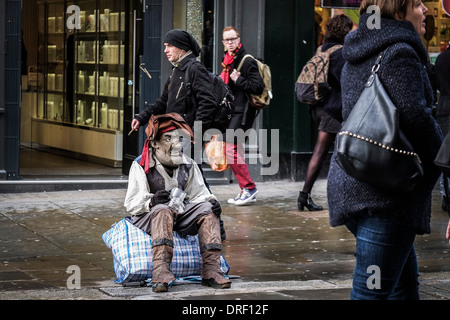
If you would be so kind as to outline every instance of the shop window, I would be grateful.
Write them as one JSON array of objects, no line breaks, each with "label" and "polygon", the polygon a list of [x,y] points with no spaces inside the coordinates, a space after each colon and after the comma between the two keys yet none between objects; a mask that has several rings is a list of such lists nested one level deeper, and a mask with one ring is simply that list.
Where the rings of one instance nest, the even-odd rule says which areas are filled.
[{"label": "shop window", "polygon": [[213,71],[214,41],[214,14],[215,10],[214,0],[174,0],[173,24],[174,28],[187,30],[197,41],[202,49],[200,60],[207,68],[208,70]]},{"label": "shop window", "polygon": [[433,62],[438,53],[445,50],[450,40],[450,18],[447,14],[443,8],[442,4],[443,0],[437,1],[423,1],[424,5],[428,8],[427,17],[427,32],[423,40],[430,54],[432,61]]},{"label": "shop window", "polygon": [[83,154],[113,166],[120,166],[122,155],[122,141],[124,110],[128,86],[128,67],[126,63],[129,59],[127,50],[131,37],[125,34],[129,31],[125,23],[131,19],[126,0],[97,0],[55,1],[39,1],[39,37],[38,70],[42,70],[43,81],[39,82],[37,107],[33,117],[33,142],[59,149],[63,149],[78,154]]}]

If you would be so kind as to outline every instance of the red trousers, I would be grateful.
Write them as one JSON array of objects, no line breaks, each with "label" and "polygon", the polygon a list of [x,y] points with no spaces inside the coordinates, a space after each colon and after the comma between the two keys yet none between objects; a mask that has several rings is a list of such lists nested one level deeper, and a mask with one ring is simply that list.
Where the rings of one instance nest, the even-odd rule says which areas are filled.
[{"label": "red trousers", "polygon": [[239,146],[235,144],[226,144],[227,163],[231,169],[236,178],[241,189],[245,188],[252,189],[257,188],[251,177],[245,159],[244,150],[243,146]]}]

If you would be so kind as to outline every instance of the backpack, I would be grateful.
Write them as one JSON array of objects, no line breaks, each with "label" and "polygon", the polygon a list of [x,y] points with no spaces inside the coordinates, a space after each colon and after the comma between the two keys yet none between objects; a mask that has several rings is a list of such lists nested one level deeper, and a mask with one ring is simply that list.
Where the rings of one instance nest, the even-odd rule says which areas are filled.
[{"label": "backpack", "polygon": [[297,80],[295,89],[298,100],[302,103],[313,105],[324,101],[331,90],[327,80],[328,75],[330,55],[334,52],[342,47],[342,45],[335,45],[326,51],[322,51],[322,45],[318,48],[315,54],[304,66]]},{"label": "backpack", "polygon": [[[234,111],[234,97],[231,90],[228,85],[224,83],[220,76],[215,74],[211,72],[208,72],[214,87],[214,94],[216,98],[216,109],[213,123],[211,127],[220,130],[222,133],[226,131],[231,121],[232,115]],[[196,62],[195,59],[187,68],[185,74],[185,79],[186,87],[191,90],[191,84],[189,76],[189,71],[192,64]],[[195,107],[196,105],[195,98],[191,91],[190,94],[192,101]]]},{"label": "backpack", "polygon": [[250,94],[250,104],[254,107],[258,109],[264,109],[268,107],[273,96],[271,78],[271,71],[269,66],[261,61],[255,58],[251,55],[247,53],[242,59],[237,69],[239,72],[245,60],[245,59],[249,57],[254,59],[257,63],[260,75],[263,80],[264,84],[264,89],[262,94],[256,95]]}]

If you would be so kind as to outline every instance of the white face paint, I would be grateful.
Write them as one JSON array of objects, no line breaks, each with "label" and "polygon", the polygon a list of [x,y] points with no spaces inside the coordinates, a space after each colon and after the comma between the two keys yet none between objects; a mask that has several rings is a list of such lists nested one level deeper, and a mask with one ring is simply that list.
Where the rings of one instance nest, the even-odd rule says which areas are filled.
[{"label": "white face paint", "polygon": [[183,163],[183,155],[182,146],[183,136],[179,134],[178,130],[174,130],[162,134],[158,140],[152,140],[152,146],[154,150],[155,157],[165,166],[173,168],[177,167]]}]

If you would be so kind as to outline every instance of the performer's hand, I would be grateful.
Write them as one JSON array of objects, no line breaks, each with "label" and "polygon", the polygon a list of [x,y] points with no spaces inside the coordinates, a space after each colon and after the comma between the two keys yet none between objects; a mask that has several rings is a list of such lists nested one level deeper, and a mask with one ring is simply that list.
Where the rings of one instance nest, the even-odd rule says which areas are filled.
[{"label": "performer's hand", "polygon": [[213,213],[217,215],[217,216],[221,216],[220,215],[222,212],[221,206],[219,202],[215,199],[212,199],[208,201],[212,204],[212,209]]},{"label": "performer's hand", "polygon": [[158,190],[153,196],[151,200],[151,207],[152,207],[158,204],[166,203],[170,201],[170,192],[167,190]]}]

